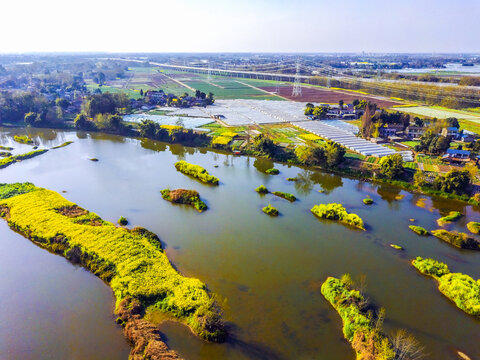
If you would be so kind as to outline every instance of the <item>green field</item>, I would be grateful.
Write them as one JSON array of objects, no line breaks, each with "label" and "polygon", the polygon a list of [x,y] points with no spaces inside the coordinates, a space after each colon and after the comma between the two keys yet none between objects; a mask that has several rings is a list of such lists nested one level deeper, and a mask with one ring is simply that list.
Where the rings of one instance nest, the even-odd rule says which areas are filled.
[{"label": "green field", "polygon": [[413,107],[391,107],[392,110],[400,111],[413,114],[418,115],[440,119],[444,119],[452,117],[472,121],[480,121],[480,115],[471,112],[461,111],[439,107],[433,106],[417,106]]}]

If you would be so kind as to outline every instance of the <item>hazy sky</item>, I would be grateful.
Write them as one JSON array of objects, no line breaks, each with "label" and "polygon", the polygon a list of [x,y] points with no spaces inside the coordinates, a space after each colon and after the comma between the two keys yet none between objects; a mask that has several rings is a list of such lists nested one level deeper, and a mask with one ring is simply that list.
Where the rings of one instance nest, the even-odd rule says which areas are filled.
[{"label": "hazy sky", "polygon": [[83,0],[79,1],[63,0],[1,0],[0,41],[0,52],[65,51],[156,52],[419,52],[480,52],[480,0],[227,0]]}]

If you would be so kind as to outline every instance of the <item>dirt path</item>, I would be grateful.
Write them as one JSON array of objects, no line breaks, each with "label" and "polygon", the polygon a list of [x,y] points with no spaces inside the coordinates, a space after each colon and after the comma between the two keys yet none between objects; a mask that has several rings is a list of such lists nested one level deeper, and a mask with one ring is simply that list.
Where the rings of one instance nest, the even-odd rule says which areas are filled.
[{"label": "dirt path", "polygon": [[190,90],[194,92],[197,90],[192,87],[191,87],[184,83],[169,76],[165,74],[161,74],[166,77],[170,80]]}]

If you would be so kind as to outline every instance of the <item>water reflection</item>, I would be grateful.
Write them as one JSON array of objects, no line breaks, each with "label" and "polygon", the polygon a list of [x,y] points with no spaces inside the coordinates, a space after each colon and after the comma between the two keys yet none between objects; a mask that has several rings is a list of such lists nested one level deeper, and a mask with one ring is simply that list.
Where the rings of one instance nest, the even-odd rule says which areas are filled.
[{"label": "water reflection", "polygon": [[303,171],[297,174],[297,179],[295,182],[295,188],[300,194],[304,195],[308,195],[313,189],[316,184],[320,185],[323,191],[328,194],[337,188],[343,186],[343,182],[342,178],[334,174],[324,173],[304,169]]},{"label": "water reflection", "polygon": [[274,167],[274,163],[272,160],[266,159],[262,159],[259,158],[255,159],[253,166],[259,171],[264,173],[265,171]]}]

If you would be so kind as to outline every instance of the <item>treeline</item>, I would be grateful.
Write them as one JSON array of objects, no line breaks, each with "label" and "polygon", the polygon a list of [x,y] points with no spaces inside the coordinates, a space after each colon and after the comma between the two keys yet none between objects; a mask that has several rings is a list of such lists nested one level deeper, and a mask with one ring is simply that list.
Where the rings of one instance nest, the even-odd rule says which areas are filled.
[{"label": "treeline", "polygon": [[337,79],[317,76],[310,79],[310,83],[316,85],[327,86],[328,80],[330,80],[330,86],[354,90],[362,90],[370,93],[387,97],[396,97],[409,100],[422,102],[433,105],[438,105],[451,108],[457,108],[478,107],[480,104],[480,91],[469,88],[454,86],[440,86],[417,83],[400,83],[370,80],[366,81],[360,78],[354,79]]}]

